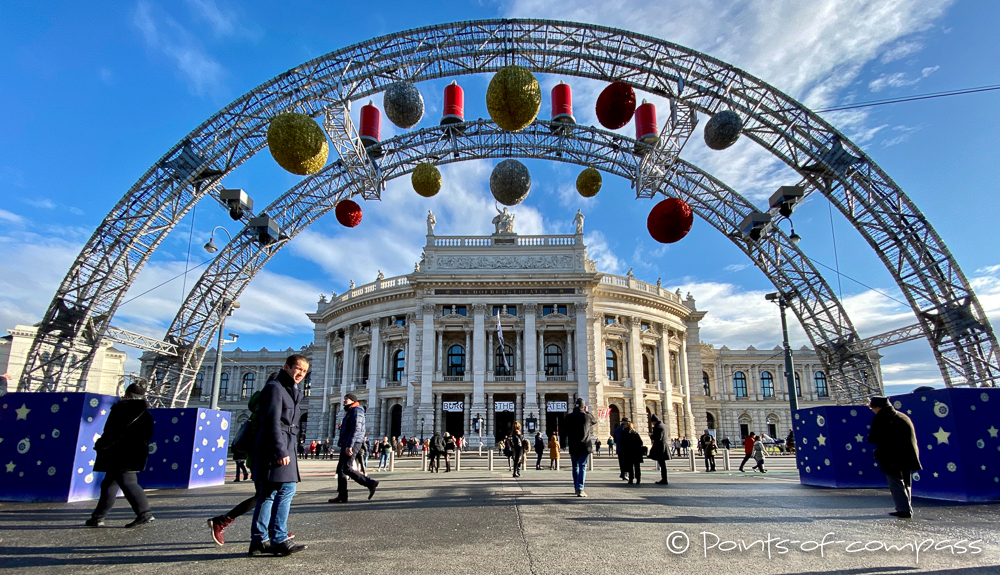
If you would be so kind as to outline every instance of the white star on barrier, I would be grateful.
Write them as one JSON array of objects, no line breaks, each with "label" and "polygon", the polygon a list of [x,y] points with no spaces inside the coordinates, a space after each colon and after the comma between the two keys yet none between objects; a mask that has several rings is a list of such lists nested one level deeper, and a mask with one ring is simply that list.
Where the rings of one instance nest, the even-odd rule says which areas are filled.
[{"label": "white star on barrier", "polygon": [[7,464],[6,465],[6,471],[9,473],[13,472],[13,471],[16,466],[17,465],[12,462],[14,461],[12,461]]},{"label": "white star on barrier", "polygon": [[991,437],[995,438],[998,437],[998,432],[999,430],[994,426],[990,426],[992,427],[987,430]]},{"label": "white star on barrier", "polygon": [[864,437],[860,434],[859,434],[855,436],[855,438],[858,443],[862,443],[864,439]]},{"label": "white star on barrier", "polygon": [[26,420],[27,416],[31,409],[27,408],[24,402],[20,408],[15,410],[17,415],[15,420]]},{"label": "white star on barrier", "polygon": [[827,438],[821,434],[817,437],[817,440],[820,446],[825,446],[826,440]]},{"label": "white star on barrier", "polygon": [[947,444],[949,443],[948,439],[951,433],[944,431],[942,427],[939,427],[939,432],[931,434],[937,439],[938,445],[943,443]]}]

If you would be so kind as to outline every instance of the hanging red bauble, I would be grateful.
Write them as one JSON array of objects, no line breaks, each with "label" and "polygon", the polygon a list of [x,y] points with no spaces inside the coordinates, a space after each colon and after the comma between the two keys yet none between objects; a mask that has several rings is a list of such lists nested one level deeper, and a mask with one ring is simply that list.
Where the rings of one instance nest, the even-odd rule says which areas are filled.
[{"label": "hanging red bauble", "polygon": [[636,96],[632,86],[623,82],[614,82],[605,88],[599,96],[596,105],[596,112],[599,122],[606,128],[614,130],[622,127],[629,123],[635,111],[636,105]]},{"label": "hanging red bauble", "polygon": [[658,203],[650,212],[647,219],[647,228],[651,236],[660,243],[674,243],[685,237],[692,228],[694,216],[690,206],[685,202],[677,198],[668,198]]},{"label": "hanging red bauble", "polygon": [[362,221],[362,210],[356,202],[346,199],[339,202],[336,206],[335,211],[336,217],[339,223],[346,227],[352,228],[357,226]]}]

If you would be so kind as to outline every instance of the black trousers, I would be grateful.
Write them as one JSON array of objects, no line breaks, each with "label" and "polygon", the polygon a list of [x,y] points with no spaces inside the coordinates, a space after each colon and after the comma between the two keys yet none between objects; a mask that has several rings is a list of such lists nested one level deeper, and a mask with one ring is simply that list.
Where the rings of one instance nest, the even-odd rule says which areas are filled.
[{"label": "black trousers", "polygon": [[118,472],[107,472],[101,484],[101,495],[97,507],[93,512],[92,517],[96,519],[103,519],[114,505],[120,487],[126,499],[137,516],[150,513],[148,501],[143,490],[137,482],[137,473],[133,471],[120,471]]},{"label": "black trousers", "polygon": [[742,471],[746,462],[752,458],[752,453],[746,453],[739,467],[740,470]]},{"label": "black trousers", "polygon": [[243,480],[247,480],[249,477],[249,472],[245,464],[245,460],[236,460],[236,480],[240,480],[240,473],[242,469],[243,475]]},{"label": "black trousers", "polygon": [[620,476],[624,477],[628,472],[629,466],[624,460],[620,452],[618,455],[618,460],[620,472]]},{"label": "black trousers", "polygon": [[665,461],[658,461],[659,469],[660,469],[661,479],[664,483],[668,481],[667,473],[667,469],[665,465]]},{"label": "black trousers", "polygon": [[512,449],[513,467],[513,473],[518,474],[521,469],[521,464],[523,456],[523,451],[519,449]]},{"label": "black trousers", "polygon": [[633,479],[637,481],[641,479],[641,464],[637,462],[633,463],[626,463],[627,472],[627,476],[630,482],[634,480]]},{"label": "black trousers", "polygon": [[706,455],[704,458],[706,471],[715,471],[716,467],[715,456],[713,455]]},{"label": "black trousers", "polygon": [[537,469],[541,469],[541,463],[543,458],[544,452],[537,452],[536,470]]},{"label": "black trousers", "polygon": [[[347,478],[351,478],[356,482],[366,487],[370,487],[373,482],[371,479],[355,470],[351,464],[354,457],[346,454],[347,447],[341,449],[336,471],[338,480],[338,494],[339,498],[346,501],[348,498]],[[356,443],[353,447],[355,455],[360,447],[361,443]]]},{"label": "black trousers", "polygon": [[256,494],[236,505],[236,506],[224,515],[230,519],[234,519],[246,513],[254,510],[257,498]]}]

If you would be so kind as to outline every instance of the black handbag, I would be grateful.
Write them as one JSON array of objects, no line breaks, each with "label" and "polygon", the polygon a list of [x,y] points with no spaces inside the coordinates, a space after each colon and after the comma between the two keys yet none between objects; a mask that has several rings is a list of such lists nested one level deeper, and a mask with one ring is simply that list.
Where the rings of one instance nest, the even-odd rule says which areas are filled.
[{"label": "black handbag", "polygon": [[237,432],[231,445],[232,451],[247,454],[253,452],[255,445],[255,439],[250,429],[251,420],[247,419],[241,426]]}]

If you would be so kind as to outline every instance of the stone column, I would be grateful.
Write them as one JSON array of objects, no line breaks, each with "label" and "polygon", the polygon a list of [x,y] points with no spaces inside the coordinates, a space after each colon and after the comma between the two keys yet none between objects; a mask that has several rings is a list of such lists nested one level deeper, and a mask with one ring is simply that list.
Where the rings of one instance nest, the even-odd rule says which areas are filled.
[{"label": "stone column", "polygon": [[494,420],[495,396],[491,394],[485,394],[486,408],[485,418],[486,420],[486,429],[484,432],[484,437],[489,437],[490,439],[488,444],[492,447],[492,443]]},{"label": "stone column", "polygon": [[[479,303],[473,305],[474,319],[472,336],[473,346],[473,391],[472,402],[475,407],[481,407],[484,403],[485,381],[487,356],[492,354],[486,354],[485,329],[485,317],[486,305]],[[467,341],[470,336],[467,331]],[[471,408],[467,404],[466,409]]]},{"label": "stone column", "polygon": [[544,395],[540,398],[539,409],[539,429],[544,435],[548,436],[548,430],[546,429],[547,413],[547,401]]},{"label": "stone column", "polygon": [[434,371],[435,365],[434,361],[435,355],[435,335],[434,316],[435,306],[431,304],[423,304],[420,309],[422,313],[421,379],[420,402],[417,411],[415,423],[418,427],[421,418],[433,419],[432,407]]},{"label": "stone column", "polygon": [[436,337],[436,362],[434,371],[435,373],[435,379],[441,380],[445,371],[445,368],[443,364],[443,327],[435,329]]},{"label": "stone column", "polygon": [[680,374],[684,393],[684,407],[686,418],[686,428],[689,440],[693,441],[697,438],[693,411],[691,408],[691,399],[690,376],[688,372],[688,365],[687,350],[688,352],[687,332],[681,336],[681,348],[679,356],[679,360],[681,364]]},{"label": "stone column", "polygon": [[374,439],[380,440],[383,437],[388,435],[388,411],[389,407],[386,399],[379,399],[380,408],[379,413],[380,413],[378,431]]},{"label": "stone column", "polygon": [[[487,375],[495,371],[494,362],[495,351],[496,347],[493,342],[493,332],[487,328],[486,333],[486,338],[487,342],[486,349],[487,350],[485,359],[486,363],[486,371]],[[488,377],[485,379],[492,379]]]},{"label": "stone column", "polygon": [[664,392],[663,401],[661,405],[661,419],[667,427],[668,431],[670,428],[669,417],[671,416],[670,409],[672,402],[673,384],[671,376],[671,367],[669,364],[669,332],[667,327],[664,323],[661,327],[661,337],[658,343],[658,368],[660,372]]},{"label": "stone column", "polygon": [[565,370],[567,375],[567,379],[571,380],[570,376],[575,375],[575,372],[573,362],[572,337],[572,329],[567,327],[566,334],[566,343],[565,347],[566,351],[566,361]]},{"label": "stone column", "polygon": [[342,381],[340,393],[340,397],[338,400],[338,404],[342,403],[343,397],[349,389],[349,383],[350,379],[353,375],[353,364],[351,361],[351,326],[347,325],[344,329],[342,360]]},{"label": "stone column", "polygon": [[442,394],[435,392],[433,402],[433,423],[432,432],[443,432],[443,407]]},{"label": "stone column", "polygon": [[515,376],[518,381],[523,378],[523,356],[524,352],[522,349],[522,329],[516,329],[515,364],[516,362]]},{"label": "stone column", "polygon": [[537,333],[536,345],[537,369],[538,375],[546,376],[545,369],[546,369],[545,362],[545,349],[544,326],[542,330],[538,330]]},{"label": "stone column", "polygon": [[644,388],[641,363],[642,358],[641,347],[641,317],[632,317],[630,335],[628,345],[630,349],[629,359],[632,373],[634,416],[633,423],[639,433],[644,436],[648,425],[648,421],[645,410]]},{"label": "stone column", "polygon": [[[368,391],[368,403],[369,409],[375,408],[378,404],[377,395],[378,383],[380,376],[377,372],[380,368],[382,362],[380,357],[382,349],[380,334],[381,321],[377,317],[370,320],[371,344],[371,348],[369,360],[369,377],[366,383]],[[373,437],[379,428],[379,421],[380,410],[373,412],[374,417],[368,418],[373,421],[365,422],[369,436]]]},{"label": "stone column", "polygon": [[471,423],[472,417],[472,394],[465,394],[463,408],[464,430],[464,437],[467,441],[471,436],[473,431]]},{"label": "stone column", "polygon": [[478,359],[477,354],[473,353],[472,345],[471,341],[472,337],[472,333],[467,327],[465,330],[465,355],[466,353],[463,377],[463,381],[470,381],[472,378],[471,373],[475,373],[475,368],[472,362]]},{"label": "stone column", "polygon": [[329,385],[331,374],[332,342],[329,334],[326,334],[326,347],[324,367],[323,403],[322,410],[323,415],[321,419],[324,424],[322,430],[326,428],[325,423],[328,413],[328,403]]},{"label": "stone column", "polygon": [[404,351],[406,358],[405,364],[406,370],[404,381],[406,388],[406,402],[403,409],[414,406],[414,388],[412,383],[416,376],[416,360],[415,356],[418,348],[416,344],[417,340],[417,328],[414,313],[407,313],[408,337]]},{"label": "stone column", "polygon": [[536,339],[536,327],[535,323],[536,317],[537,305],[533,303],[529,303],[522,306],[525,315],[524,319],[525,339],[525,361],[524,365],[525,387],[525,392],[534,402],[537,392],[537,367],[538,362],[537,351],[534,347]]},{"label": "stone column", "polygon": [[[588,350],[588,302],[578,302],[574,304],[576,316],[576,323],[573,342],[577,348],[573,356],[576,360],[575,370],[578,396],[583,397],[588,404],[597,399],[595,396],[592,400],[590,383],[593,376],[589,373]],[[599,369],[602,363],[596,363]]]}]

